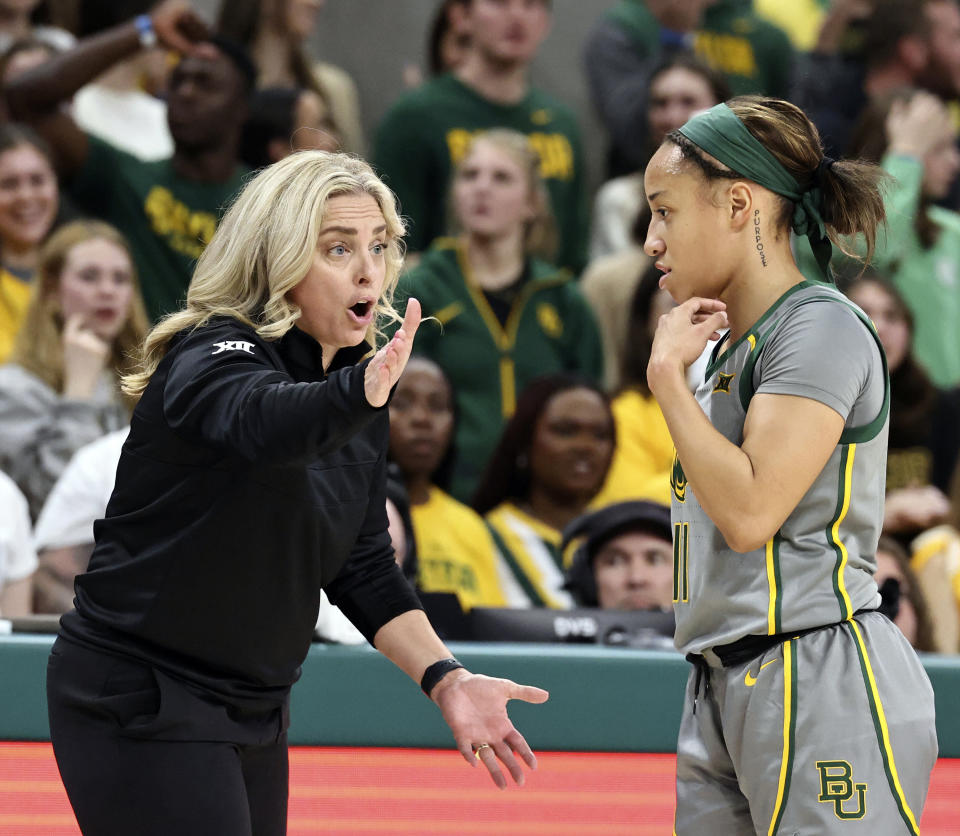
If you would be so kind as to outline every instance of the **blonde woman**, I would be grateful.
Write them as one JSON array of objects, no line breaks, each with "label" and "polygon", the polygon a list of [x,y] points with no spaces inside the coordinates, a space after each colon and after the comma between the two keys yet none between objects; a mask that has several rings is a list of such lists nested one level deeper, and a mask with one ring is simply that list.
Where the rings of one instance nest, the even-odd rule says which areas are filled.
[{"label": "blonde woman", "polygon": [[130,251],[124,238],[112,227],[101,222],[79,221],[64,226],[50,238],[40,254],[36,287],[8,363],[0,367],[0,467],[13,478],[26,496],[35,519],[46,496],[76,450],[104,434],[128,424],[130,404],[120,394],[120,376],[128,371],[128,357],[146,334],[147,325]]},{"label": "blonde woman", "polygon": [[456,452],[451,491],[462,502],[470,499],[505,424],[514,411],[518,394],[536,377],[557,372],[576,372],[598,381],[602,375],[602,347],[593,314],[571,275],[548,261],[555,245],[555,232],[538,157],[523,134],[501,128],[477,134],[456,169],[451,188],[452,210],[461,233],[455,238],[440,238],[404,280],[403,291],[421,300],[424,312],[437,318],[424,327],[416,348],[441,366],[453,385],[459,415],[454,444]]},{"label": "blonde woman", "polygon": [[99,522],[89,569],[76,580],[76,609],[64,616],[48,669],[51,738],[66,789],[84,834],[284,834],[286,824],[288,695],[309,647],[323,589],[374,646],[410,675],[440,707],[466,760],[480,758],[500,787],[506,785],[500,762],[522,783],[517,754],[532,768],[536,759],[504,711],[507,699],[546,700],[545,691],[468,673],[435,635],[392,555],[385,506],[388,397],[407,361],[421,311],[411,299],[402,326],[385,346],[373,350],[379,322],[396,317],[390,304],[402,260],[402,226],[391,194],[365,162],[343,155],[304,150],[266,169],[250,181],[228,212],[197,265],[184,309],[162,320],[146,339],[139,370],[125,378],[125,390],[139,399],[105,519]]}]

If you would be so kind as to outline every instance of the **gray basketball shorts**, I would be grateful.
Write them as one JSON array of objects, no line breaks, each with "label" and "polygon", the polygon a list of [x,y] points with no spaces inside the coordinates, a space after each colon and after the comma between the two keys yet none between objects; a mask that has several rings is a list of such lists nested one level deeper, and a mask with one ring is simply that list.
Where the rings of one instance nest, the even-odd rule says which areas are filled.
[{"label": "gray basketball shorts", "polygon": [[871,612],[778,644],[748,663],[727,668],[712,666],[705,670],[697,693],[697,669],[690,671],[677,747],[677,783],[676,836],[737,836],[744,834],[793,836],[919,834],[919,824],[937,751],[933,690],[918,657],[895,625],[882,615]]}]

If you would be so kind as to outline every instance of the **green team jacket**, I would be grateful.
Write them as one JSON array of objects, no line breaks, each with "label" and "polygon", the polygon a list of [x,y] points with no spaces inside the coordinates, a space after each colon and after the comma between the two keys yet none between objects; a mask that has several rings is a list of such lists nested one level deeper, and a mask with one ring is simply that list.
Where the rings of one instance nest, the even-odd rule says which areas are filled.
[{"label": "green team jacket", "polygon": [[436,237],[448,234],[447,211],[451,169],[463,157],[473,133],[494,128],[509,128],[525,134],[541,158],[541,172],[548,190],[560,240],[559,264],[578,274],[585,264],[589,219],[585,182],[585,166],[579,127],[572,110],[546,94],[531,88],[522,101],[514,105],[500,105],[484,98],[450,74],[439,77],[404,95],[390,108],[377,130],[374,152],[375,167],[399,199],[401,212],[411,223],[405,241],[410,252],[424,251]]},{"label": "green team jacket", "polygon": [[[939,235],[931,247],[924,247],[916,232],[915,221],[921,205],[924,168],[922,162],[915,158],[887,153],[881,161],[882,167],[891,177],[890,184],[883,190],[886,222],[879,228],[871,267],[891,280],[900,291],[913,315],[914,325],[912,348],[915,359],[919,361],[936,385],[946,389],[960,384],[960,213],[935,205],[927,207],[927,212],[939,229]],[[823,279],[806,238],[794,238],[794,247],[798,266],[807,278]],[[863,268],[834,247],[831,264],[841,275],[856,275]],[[845,243],[864,257],[867,249],[861,237]]]},{"label": "green team jacket", "polygon": [[416,335],[413,352],[434,359],[445,371],[453,385],[459,418],[455,435],[456,459],[451,493],[463,501],[469,501],[505,423],[514,412],[517,395],[535,377],[563,371],[578,372],[598,383],[602,378],[603,362],[600,335],[591,310],[569,273],[537,259],[530,260],[527,280],[514,302],[505,326],[500,325],[485,297],[470,275],[464,252],[454,239],[439,238],[418,265],[403,277],[397,292],[398,306],[402,309],[407,298],[414,296],[422,303],[424,316],[434,316],[438,321],[424,321]]},{"label": "green team jacket", "polygon": [[[751,0],[719,0],[705,10],[700,28],[693,35],[693,47],[697,55],[725,76],[734,95],[760,93],[783,98],[788,98],[794,50],[785,31],[754,13]],[[659,49],[661,25],[640,0],[623,0],[608,13],[608,18],[626,32],[642,54],[652,54]]]}]

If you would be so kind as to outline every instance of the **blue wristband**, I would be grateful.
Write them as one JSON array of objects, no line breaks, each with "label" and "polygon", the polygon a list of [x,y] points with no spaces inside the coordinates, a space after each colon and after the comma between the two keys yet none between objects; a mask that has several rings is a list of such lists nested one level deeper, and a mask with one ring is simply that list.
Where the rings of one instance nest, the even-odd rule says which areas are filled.
[{"label": "blue wristband", "polygon": [[151,17],[146,14],[135,17],[134,22],[138,31],[138,35],[141,46],[145,48],[150,48],[156,45],[158,41]]}]

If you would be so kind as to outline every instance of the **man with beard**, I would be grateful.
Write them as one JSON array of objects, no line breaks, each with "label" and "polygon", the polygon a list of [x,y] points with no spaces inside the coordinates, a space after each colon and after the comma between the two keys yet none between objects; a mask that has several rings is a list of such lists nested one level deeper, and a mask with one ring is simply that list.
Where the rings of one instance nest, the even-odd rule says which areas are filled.
[{"label": "man with beard", "polygon": [[[120,228],[131,244],[149,314],[153,320],[182,306],[194,264],[216,228],[222,210],[239,189],[247,169],[238,162],[238,144],[247,112],[247,100],[255,79],[255,67],[241,48],[226,39],[210,35],[205,25],[182,0],[167,0],[150,13],[82,40],[74,47],[8,83],[5,93],[12,118],[30,123],[51,144],[59,170],[78,206]],[[171,158],[146,163],[81,130],[62,106],[76,91],[121,60],[158,43],[183,56],[170,75],[167,117],[175,149]]]},{"label": "man with beard", "polygon": [[[854,125],[868,102],[897,88],[915,87],[929,91],[947,101],[960,98],[960,7],[955,0],[845,0],[834,4],[823,25],[817,49],[805,57],[797,75],[791,100],[807,112],[818,128],[826,154],[840,158],[847,151]],[[951,198],[947,203],[956,207],[960,202]]]}]

